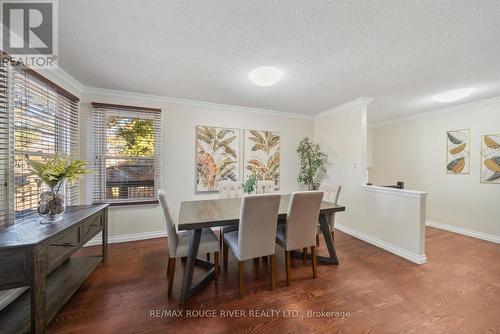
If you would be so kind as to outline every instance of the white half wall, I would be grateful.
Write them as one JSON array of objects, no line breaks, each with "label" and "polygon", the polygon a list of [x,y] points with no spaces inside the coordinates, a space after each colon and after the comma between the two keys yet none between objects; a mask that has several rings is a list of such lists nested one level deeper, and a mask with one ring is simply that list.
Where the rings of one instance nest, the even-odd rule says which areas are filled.
[{"label": "white half wall", "polygon": [[[288,193],[301,189],[297,183],[298,159],[296,149],[302,137],[313,136],[313,122],[311,118],[299,115],[219,105],[197,102],[190,103],[179,100],[139,94],[96,89],[86,89],[82,95],[80,130],[82,135],[81,150],[83,159],[91,162],[90,147],[90,140],[92,133],[89,122],[90,102],[98,102],[161,108],[162,112],[163,138],[163,186],[166,190],[169,202],[176,217],[182,200],[218,198],[218,193],[195,194],[195,126],[202,125],[248,129],[270,130],[279,132],[281,137],[280,156],[280,192]],[[111,207],[109,211],[109,237],[114,240],[131,240],[132,235],[146,236],[166,229],[158,205],[135,206]],[[91,176],[87,176],[82,189],[81,196],[83,203],[91,203]]]},{"label": "white half wall", "polygon": [[[371,183],[379,185],[393,184],[397,181],[404,181],[406,188],[428,191],[427,208],[427,220],[432,221],[432,226],[493,241],[500,239],[500,184],[480,184],[480,166],[481,135],[495,133],[500,133],[500,98],[494,98],[429,113],[423,117],[385,124],[373,127],[373,164],[368,175]],[[452,175],[446,173],[446,132],[454,129],[470,129],[471,138],[470,145],[470,174]]]},{"label": "white half wall", "polygon": [[346,211],[336,216],[336,227],[349,234],[419,264],[426,262],[425,251],[425,193],[416,191],[366,186],[367,178],[368,152],[367,133],[367,106],[372,100],[361,98],[328,112],[315,119],[314,124],[314,139],[328,155],[329,161],[327,182],[342,184],[342,190],[339,202],[346,206]]}]

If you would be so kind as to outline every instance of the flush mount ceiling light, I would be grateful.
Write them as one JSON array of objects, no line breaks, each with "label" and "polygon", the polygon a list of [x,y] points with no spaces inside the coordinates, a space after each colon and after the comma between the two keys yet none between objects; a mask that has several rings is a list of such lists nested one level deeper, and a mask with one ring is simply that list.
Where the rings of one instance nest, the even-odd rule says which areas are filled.
[{"label": "flush mount ceiling light", "polygon": [[452,102],[457,101],[464,98],[468,96],[472,93],[473,89],[468,88],[465,88],[461,89],[457,89],[443,92],[438,94],[434,96],[434,100],[440,102]]},{"label": "flush mount ceiling light", "polygon": [[267,66],[263,67],[259,67],[253,70],[249,74],[249,79],[256,85],[264,87],[272,86],[273,85],[280,81],[284,73],[279,69],[275,67]]}]

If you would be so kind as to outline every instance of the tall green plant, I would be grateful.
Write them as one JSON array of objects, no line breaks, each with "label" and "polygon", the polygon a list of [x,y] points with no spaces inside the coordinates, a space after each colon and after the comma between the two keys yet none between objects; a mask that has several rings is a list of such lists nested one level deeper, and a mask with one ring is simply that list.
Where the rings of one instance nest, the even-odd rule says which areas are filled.
[{"label": "tall green plant", "polygon": [[297,154],[298,152],[300,160],[299,167],[299,173],[297,179],[299,183],[307,185],[309,190],[317,190],[319,187],[321,179],[326,172],[327,159],[328,157],[326,153],[322,152],[319,144],[315,144],[306,136],[300,143],[297,149]]}]

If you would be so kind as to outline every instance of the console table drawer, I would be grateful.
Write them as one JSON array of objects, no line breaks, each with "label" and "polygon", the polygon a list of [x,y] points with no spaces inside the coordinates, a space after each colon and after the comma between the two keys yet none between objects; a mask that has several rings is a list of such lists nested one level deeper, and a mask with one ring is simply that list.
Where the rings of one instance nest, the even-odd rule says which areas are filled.
[{"label": "console table drawer", "polygon": [[98,233],[103,230],[103,223],[102,214],[97,214],[91,217],[90,217],[83,222],[83,241],[85,242],[89,240],[95,236]]},{"label": "console table drawer", "polygon": [[27,269],[29,265],[29,250],[25,248],[16,248],[12,249],[0,250],[0,287],[4,288],[8,288],[25,285],[29,284],[30,278],[29,278]]},{"label": "console table drawer", "polygon": [[81,225],[61,235],[56,237],[49,240],[48,245],[48,249],[47,253],[48,257],[48,270],[49,272],[69,257],[76,251],[81,247]]}]

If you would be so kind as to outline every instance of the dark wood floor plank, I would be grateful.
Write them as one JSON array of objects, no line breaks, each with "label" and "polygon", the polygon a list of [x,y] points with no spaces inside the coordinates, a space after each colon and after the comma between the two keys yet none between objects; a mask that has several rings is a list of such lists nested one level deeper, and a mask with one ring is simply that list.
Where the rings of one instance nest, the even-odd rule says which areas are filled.
[{"label": "dark wood floor plank", "polygon": [[[166,272],[167,256],[165,239],[155,239],[110,245],[108,264],[99,266],[70,301],[49,328],[50,333],[199,333],[255,332],[261,333],[463,333],[500,332],[500,249],[500,245],[435,229],[427,228],[427,265],[417,265],[376,247],[337,231],[335,237],[338,258],[342,261],[339,266],[318,264],[318,278],[311,279],[311,264],[304,265],[302,260],[291,260],[292,284],[286,288],[284,251],[276,251],[276,289],[269,290],[270,263],[262,261],[257,264],[250,260],[245,267],[245,297],[240,300],[238,285],[238,261],[230,254],[228,273],[221,272],[218,288],[213,281],[184,305],[178,306],[178,300],[185,263],[178,261],[172,299],[168,300]],[[156,309],[165,310],[195,310],[214,309],[219,311],[241,309],[314,310],[341,311],[350,312],[351,316],[345,319],[331,318],[198,318],[176,317],[151,318],[149,312]],[[196,267],[192,280],[199,280],[207,271]],[[87,247],[81,254],[99,254],[99,247]],[[325,243],[321,242],[317,254],[328,254]]]}]

